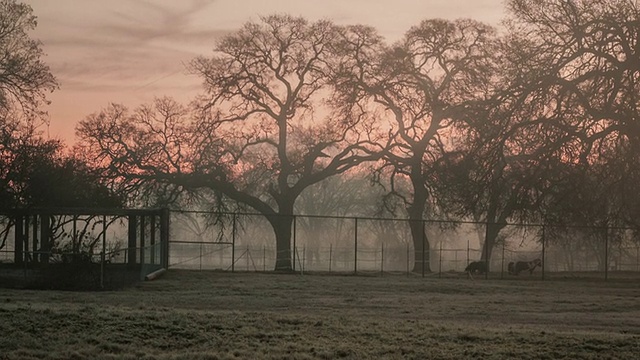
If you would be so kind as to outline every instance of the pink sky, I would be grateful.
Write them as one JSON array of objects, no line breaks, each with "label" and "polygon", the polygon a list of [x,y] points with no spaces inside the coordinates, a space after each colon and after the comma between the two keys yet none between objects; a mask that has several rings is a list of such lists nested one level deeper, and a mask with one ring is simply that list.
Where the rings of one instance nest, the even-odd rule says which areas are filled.
[{"label": "pink sky", "polygon": [[48,109],[50,126],[45,130],[51,138],[62,138],[69,144],[74,143],[74,125],[89,114],[100,110],[111,102],[120,103],[133,108],[158,96],[171,96],[185,103],[200,91],[200,79],[186,73],[185,66],[194,56],[211,54],[216,40],[221,35],[237,29],[245,22],[258,19],[261,14],[284,13],[302,16],[310,20],[328,18],[339,24],[364,24],[374,26],[391,42],[400,39],[406,30],[427,18],[472,18],[497,26],[503,15],[503,0],[237,0],[109,0],[26,0],[38,18],[38,27],[31,35],[43,42],[43,50],[47,55],[44,59],[60,83],[60,88],[48,97],[52,102]]}]

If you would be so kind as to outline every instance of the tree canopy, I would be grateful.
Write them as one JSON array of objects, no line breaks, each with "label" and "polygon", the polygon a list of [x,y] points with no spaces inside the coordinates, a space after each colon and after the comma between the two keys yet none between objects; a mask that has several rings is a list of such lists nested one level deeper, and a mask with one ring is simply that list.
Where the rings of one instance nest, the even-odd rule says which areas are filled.
[{"label": "tree canopy", "polygon": [[[581,209],[565,206],[567,201],[594,210],[564,218],[578,221],[618,217],[621,224],[637,224],[637,169],[632,165],[639,159],[638,96],[640,10],[634,0],[574,0],[509,0],[503,31],[473,20],[428,19],[410,28],[399,42],[389,45],[375,29],[364,25],[339,26],[327,20],[313,22],[287,15],[270,15],[248,23],[218,41],[211,56],[196,57],[187,68],[203,80],[203,93],[188,106],[165,97],[132,109],[116,103],[83,119],[77,126],[81,152],[111,186],[135,199],[155,197],[169,201],[184,193],[206,193],[213,209],[231,202],[254,209],[266,217],[274,231],[277,245],[276,270],[291,270],[291,228],[298,198],[314,199],[308,192],[325,179],[350,171],[371,172],[401,204],[410,224],[415,257],[414,272],[429,267],[429,243],[423,222],[426,216],[463,217],[486,223],[483,258],[488,261],[501,231],[509,221],[557,223],[567,209],[579,213]],[[591,190],[601,194],[581,203]]]}]

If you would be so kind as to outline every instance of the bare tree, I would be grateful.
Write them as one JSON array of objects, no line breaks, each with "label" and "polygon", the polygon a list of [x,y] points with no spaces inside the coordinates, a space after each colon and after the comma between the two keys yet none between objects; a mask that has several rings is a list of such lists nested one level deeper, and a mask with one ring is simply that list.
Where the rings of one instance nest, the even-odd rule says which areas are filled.
[{"label": "bare tree", "polygon": [[23,114],[29,117],[43,115],[43,110],[39,107],[46,102],[46,93],[51,92],[57,88],[57,84],[47,65],[40,60],[43,55],[40,42],[29,37],[28,32],[36,27],[37,23],[30,6],[19,3],[14,0],[1,0],[0,5],[0,55],[0,106],[0,120],[7,116],[6,111],[12,108],[20,108]]},{"label": "bare tree", "polygon": [[[637,51],[639,45],[640,9],[636,0],[579,0],[571,1],[549,0],[544,1],[512,0],[507,3],[508,12],[505,68],[510,77],[509,100],[513,111],[506,117],[519,124],[510,127],[508,137],[511,148],[523,155],[531,157],[530,167],[537,167],[538,188],[539,218],[547,222],[575,222],[584,212],[576,208],[577,213],[564,213],[564,221],[556,210],[567,206],[564,199],[573,197],[581,185],[589,183],[589,178],[598,178],[602,181],[603,197],[593,193],[592,200],[599,199],[597,204],[582,204],[583,208],[599,209],[591,214],[600,216],[600,220],[582,218],[589,223],[611,223],[614,217],[633,223],[637,217],[637,207],[632,195],[637,192],[637,172],[632,164],[640,152],[638,133],[640,88],[637,79],[640,72],[640,58]],[[573,184],[563,187],[563,180],[568,177],[573,179]],[[566,192],[558,192],[557,188],[564,188]]]},{"label": "bare tree", "polygon": [[[479,101],[484,99],[491,87],[491,80],[494,73],[495,30],[489,26],[470,20],[458,20],[454,22],[442,20],[426,20],[408,31],[403,40],[391,47],[385,46],[372,28],[352,27],[345,40],[354,50],[355,57],[349,67],[344,69],[345,82],[345,98],[353,98],[377,108],[393,119],[394,146],[386,155],[385,167],[389,167],[391,192],[402,197],[411,223],[411,230],[415,252],[414,271],[429,270],[429,242],[424,231],[423,220],[426,213],[433,213],[434,207],[428,204],[435,199],[431,186],[433,165],[451,146],[447,141],[448,135],[455,132],[455,128],[473,119]],[[405,180],[409,183],[409,193],[404,195],[393,185]]]},{"label": "bare tree", "polygon": [[278,16],[262,17],[260,22],[249,22],[236,32],[225,37],[217,44],[213,58],[197,57],[189,68],[204,79],[205,93],[195,103],[196,109],[192,112],[168,99],[159,99],[153,106],[144,106],[131,113],[121,106],[115,105],[82,121],[78,127],[78,132],[86,147],[105,171],[105,175],[126,186],[137,188],[144,182],[173,184],[178,191],[188,189],[208,189],[236,202],[247,205],[265,216],[275,232],[277,249],[276,270],[291,270],[291,231],[295,201],[304,189],[329,177],[341,173],[368,160],[375,160],[382,146],[374,123],[361,112],[336,110],[333,86],[334,70],[343,59],[337,55],[338,35],[344,30],[327,21],[310,23],[301,18]]}]

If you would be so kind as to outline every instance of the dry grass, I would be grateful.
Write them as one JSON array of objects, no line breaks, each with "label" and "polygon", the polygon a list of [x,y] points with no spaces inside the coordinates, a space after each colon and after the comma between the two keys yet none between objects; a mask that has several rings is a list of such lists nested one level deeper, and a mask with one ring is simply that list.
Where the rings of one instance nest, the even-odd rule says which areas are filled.
[{"label": "dry grass", "polygon": [[332,359],[339,358],[440,359],[481,358],[488,359],[635,358],[640,350],[640,282],[627,280],[603,281],[556,281],[493,280],[453,278],[443,279],[399,276],[369,277],[170,271],[161,279],[118,292],[78,292],[2,290],[0,294],[0,359]]}]

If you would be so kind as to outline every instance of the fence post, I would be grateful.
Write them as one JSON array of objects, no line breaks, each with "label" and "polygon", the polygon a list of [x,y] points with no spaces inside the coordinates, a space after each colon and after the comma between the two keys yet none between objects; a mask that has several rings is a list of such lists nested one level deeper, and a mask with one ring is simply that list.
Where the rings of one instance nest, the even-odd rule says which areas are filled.
[{"label": "fence post", "polygon": [[235,272],[235,252],[236,232],[236,222],[237,214],[235,213],[233,214],[232,229],[232,266],[231,264],[232,273]]},{"label": "fence post", "polygon": [[470,263],[470,241],[468,238],[467,243],[467,262],[465,266],[466,268]]},{"label": "fence post", "polygon": [[329,272],[333,271],[332,270],[332,243],[330,243],[329,260]]},{"label": "fence post", "polygon": [[170,239],[170,210],[167,208],[163,208],[161,211],[160,224],[161,262],[166,269],[170,268],[169,267]]},{"label": "fence post", "polygon": [[354,273],[357,274],[357,262],[358,244],[358,218],[354,218]]},{"label": "fence post", "polygon": [[384,276],[384,243],[382,243],[381,246],[381,276]]},{"label": "fence post", "polygon": [[[22,256],[25,263],[30,262],[29,255],[29,240],[31,236],[30,233],[30,216],[26,215],[24,218],[24,223],[23,236],[20,240],[21,246],[24,251]],[[34,231],[33,232],[33,250],[34,252],[38,251],[37,230],[38,219],[37,215],[34,215],[33,218]],[[37,255],[33,256],[37,258]]]},{"label": "fence post", "polygon": [[137,215],[128,215],[128,241],[127,250],[128,256],[127,265],[134,267],[136,262],[137,234]]},{"label": "fence post", "polygon": [[408,241],[407,243],[407,257],[406,255],[407,262],[406,260],[407,275],[409,278],[410,274],[410,246]]},{"label": "fence post", "polygon": [[141,214],[139,223],[140,227],[140,238],[139,236],[140,244],[140,248],[139,252],[140,262],[141,266],[143,266],[145,262],[145,253],[146,247],[145,249],[146,227],[146,215],[142,215]]},{"label": "fence post", "polygon": [[425,265],[426,245],[426,241],[425,226],[425,222],[426,221],[422,220],[422,227],[421,231],[422,241],[422,276],[424,279],[425,275]]},{"label": "fence post", "polygon": [[200,244],[200,252],[199,263],[200,271],[202,271],[202,265],[203,249],[203,245],[201,241]]},{"label": "fence post", "polygon": [[440,241],[439,258],[439,278],[441,278],[442,270],[442,241]]},{"label": "fence post", "polygon": [[72,251],[74,255],[79,251],[76,250],[80,248],[80,247],[78,243],[77,234],[77,219],[78,215],[74,214],[72,220]]},{"label": "fence post", "polygon": [[605,281],[609,280],[608,279],[608,266],[609,268],[608,259],[608,233],[608,225],[606,225],[604,231],[605,229],[605,235],[604,233],[605,241],[605,256],[604,261]]},{"label": "fence post", "polygon": [[154,213],[151,217],[150,228],[150,263],[155,265],[156,263],[156,239],[155,235],[156,229],[156,216]]},{"label": "fence post", "polygon": [[297,219],[295,215],[293,215],[293,255],[292,253],[293,259],[292,269],[295,273],[296,269],[296,256],[297,252],[296,250],[297,246],[296,242],[297,240],[296,235],[297,231]]},{"label": "fence post", "polygon": [[105,263],[106,247],[106,215],[103,215],[103,224],[102,239],[102,243],[101,264],[100,285],[103,290],[104,287],[104,267]]},{"label": "fence post", "polygon": [[504,277],[504,268],[505,250],[505,242],[503,239],[502,246],[502,251],[501,268],[501,279],[505,278]]},{"label": "fence post", "polygon": [[266,272],[266,245],[263,245],[263,272]]},{"label": "fence post", "polygon": [[542,281],[546,280],[545,279],[546,258],[546,229],[544,224],[542,227],[542,267],[541,271],[542,275]]},{"label": "fence post", "polygon": [[488,241],[488,236],[490,232],[491,228],[490,229],[491,223],[487,222],[486,224],[485,235],[484,248],[485,264],[486,268],[485,275],[485,279],[488,279],[490,268],[490,260],[489,255],[490,251]]},{"label": "fence post", "polygon": [[15,217],[14,232],[14,264],[22,264],[26,256],[25,257],[27,249],[23,249],[24,240],[23,237],[24,229],[23,218],[22,214]]},{"label": "fence post", "polygon": [[248,272],[250,269],[249,260],[250,262],[249,256],[250,258],[250,252],[249,245],[247,245],[246,254],[246,271]]},{"label": "fence post", "polygon": [[302,261],[301,268],[301,274],[304,274],[305,269],[306,253],[306,245],[304,246],[303,247]]}]

